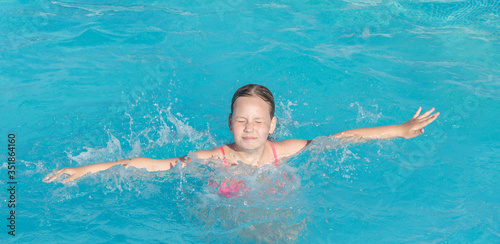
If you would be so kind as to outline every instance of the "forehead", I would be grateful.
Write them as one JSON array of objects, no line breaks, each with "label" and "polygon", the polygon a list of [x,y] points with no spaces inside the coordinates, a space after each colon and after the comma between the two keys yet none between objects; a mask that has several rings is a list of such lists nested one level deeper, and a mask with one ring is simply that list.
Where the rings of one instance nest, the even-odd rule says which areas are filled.
[{"label": "forehead", "polygon": [[254,112],[260,112],[269,114],[270,112],[270,105],[265,101],[261,98],[257,96],[250,96],[246,97],[240,97],[235,101],[234,106],[234,111],[233,111],[235,114],[253,111]]}]

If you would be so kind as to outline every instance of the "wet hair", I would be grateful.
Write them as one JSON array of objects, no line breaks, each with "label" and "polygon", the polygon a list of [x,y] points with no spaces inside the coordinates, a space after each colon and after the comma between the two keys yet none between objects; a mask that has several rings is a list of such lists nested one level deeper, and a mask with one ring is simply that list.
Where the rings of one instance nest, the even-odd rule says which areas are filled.
[{"label": "wet hair", "polygon": [[244,97],[257,96],[264,100],[270,107],[270,115],[272,119],[274,117],[275,109],[275,105],[274,98],[270,90],[267,88],[261,85],[253,84],[247,84],[247,85],[240,87],[234,94],[232,98],[231,107],[231,114],[233,113],[234,105],[235,101],[240,97]]}]

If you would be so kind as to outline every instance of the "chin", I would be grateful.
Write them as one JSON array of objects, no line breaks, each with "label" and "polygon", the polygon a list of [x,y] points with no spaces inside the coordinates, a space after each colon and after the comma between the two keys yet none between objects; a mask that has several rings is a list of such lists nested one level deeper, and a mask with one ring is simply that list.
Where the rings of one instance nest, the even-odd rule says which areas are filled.
[{"label": "chin", "polygon": [[257,149],[265,144],[265,142],[261,142],[257,140],[249,141],[244,141],[243,139],[239,145],[242,149],[251,150]]}]

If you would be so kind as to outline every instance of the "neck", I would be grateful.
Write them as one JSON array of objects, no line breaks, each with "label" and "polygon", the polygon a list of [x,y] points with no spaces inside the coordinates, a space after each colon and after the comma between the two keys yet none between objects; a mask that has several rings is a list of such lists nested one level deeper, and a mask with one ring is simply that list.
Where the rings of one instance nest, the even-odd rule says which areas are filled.
[{"label": "neck", "polygon": [[264,154],[265,145],[259,148],[258,148],[251,150],[244,150],[238,147],[233,143],[233,144],[228,145],[229,147],[235,151],[235,158],[237,161],[241,161],[246,164],[260,166],[260,162],[262,162],[262,158]]}]

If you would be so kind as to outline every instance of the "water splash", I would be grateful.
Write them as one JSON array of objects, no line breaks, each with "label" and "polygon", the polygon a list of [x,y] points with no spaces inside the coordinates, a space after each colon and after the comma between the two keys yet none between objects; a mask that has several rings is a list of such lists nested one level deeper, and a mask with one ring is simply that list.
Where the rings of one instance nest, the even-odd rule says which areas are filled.
[{"label": "water splash", "polygon": [[381,118],[382,114],[383,113],[377,113],[378,107],[378,105],[373,105],[371,106],[375,108],[375,112],[371,112],[363,108],[358,102],[355,102],[350,104],[351,107],[357,106],[358,110],[358,114],[356,120],[357,123],[359,123],[365,120],[368,120],[369,123],[377,123],[377,121]]},{"label": "water splash", "polygon": [[297,104],[289,100],[288,100],[286,104],[282,102],[277,103],[279,112],[281,112],[279,117],[278,118],[278,122],[276,130],[273,134],[273,136],[276,139],[288,137],[292,135],[290,129],[296,128],[300,125],[299,124],[298,122],[292,119],[292,114],[293,110],[292,106],[297,106]]}]

